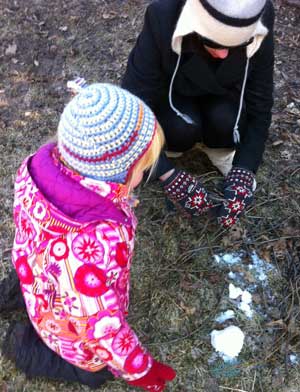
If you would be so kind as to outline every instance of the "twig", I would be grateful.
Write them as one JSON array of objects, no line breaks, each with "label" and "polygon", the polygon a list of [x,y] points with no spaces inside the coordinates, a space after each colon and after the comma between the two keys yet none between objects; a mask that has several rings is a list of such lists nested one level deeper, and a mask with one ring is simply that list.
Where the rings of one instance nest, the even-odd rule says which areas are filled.
[{"label": "twig", "polygon": [[280,346],[279,344],[283,339],[286,335],[286,332],[283,332],[281,336],[275,341],[274,346],[276,347],[275,350],[274,350],[269,354],[265,357],[264,361],[266,362],[269,358],[272,358],[274,354],[280,350]]},{"label": "twig", "polygon": [[291,195],[284,195],[286,196],[282,196],[271,199],[266,200],[260,203],[257,203],[247,210],[247,214],[253,210],[255,208],[261,207],[262,206],[268,203],[270,203],[278,200],[282,200],[282,199],[291,197]]},{"label": "twig", "polygon": [[254,391],[256,380],[257,373],[255,370],[254,379],[252,385],[252,392]]},{"label": "twig", "polygon": [[232,388],[224,386],[219,386],[219,388],[226,390],[237,392],[247,392],[247,391],[240,389]]},{"label": "twig", "polygon": [[258,246],[261,245],[262,245],[266,243],[274,242],[276,241],[289,239],[300,238],[300,236],[298,235],[296,236],[290,236],[280,237],[264,241],[256,243],[255,241],[251,242],[248,243],[252,245],[254,244]]},{"label": "twig", "polygon": [[287,312],[287,316],[284,318],[284,322],[287,324],[288,324],[288,320],[290,319],[294,306],[295,300],[295,293],[293,285],[291,281],[290,282],[291,289],[290,293],[292,296],[291,302],[289,308]]}]

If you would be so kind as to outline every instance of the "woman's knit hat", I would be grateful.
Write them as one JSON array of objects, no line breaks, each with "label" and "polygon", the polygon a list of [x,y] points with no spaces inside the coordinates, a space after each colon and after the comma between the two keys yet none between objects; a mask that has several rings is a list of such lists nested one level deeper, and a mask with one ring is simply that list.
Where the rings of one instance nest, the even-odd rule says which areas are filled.
[{"label": "woman's knit hat", "polygon": [[195,32],[202,36],[215,42],[225,47],[232,47],[240,45],[246,42],[251,38],[254,38],[252,43],[247,48],[247,54],[249,58],[258,50],[263,39],[267,35],[268,30],[263,24],[261,19],[267,0],[186,0],[177,24],[172,40],[172,48],[177,54],[181,54],[182,38],[186,35]]},{"label": "woman's knit hat", "polygon": [[62,113],[58,128],[58,149],[65,162],[82,175],[93,179],[111,182],[125,183],[131,170],[140,159],[150,146],[156,129],[157,123],[154,115],[147,105],[138,98],[125,90],[113,85],[96,83],[89,86],[80,86],[79,92],[67,105]]}]

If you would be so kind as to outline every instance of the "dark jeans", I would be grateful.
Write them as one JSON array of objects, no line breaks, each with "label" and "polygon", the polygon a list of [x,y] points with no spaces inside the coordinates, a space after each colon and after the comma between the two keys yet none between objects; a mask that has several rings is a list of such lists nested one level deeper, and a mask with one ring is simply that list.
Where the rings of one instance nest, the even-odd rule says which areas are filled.
[{"label": "dark jeans", "polygon": [[[233,131],[239,108],[239,96],[214,96],[210,95],[202,97],[185,97],[174,94],[173,101],[176,108],[181,112],[190,116],[193,120],[195,124],[188,124],[172,110],[168,102],[161,105],[159,110],[156,114],[158,120],[164,132],[166,139],[166,150],[178,152],[183,152],[189,150],[197,143],[204,143],[207,147],[216,148],[234,148]],[[155,173],[156,178],[170,170],[173,166],[163,153],[159,160]],[[242,139],[247,127],[247,116],[244,104],[239,123],[239,130]]]},{"label": "dark jeans", "polygon": [[[7,337],[7,345],[10,345],[10,353],[8,357],[14,361],[17,368],[25,373],[28,378],[43,377],[50,379],[72,382],[77,382],[81,384],[89,386],[91,388],[97,388],[103,384],[108,380],[111,380],[115,377],[105,368],[97,372],[89,372],[81,369],[67,362],[44,344],[29,321],[27,322],[19,323],[12,325]],[[4,356],[6,349],[4,342],[3,348]]]}]

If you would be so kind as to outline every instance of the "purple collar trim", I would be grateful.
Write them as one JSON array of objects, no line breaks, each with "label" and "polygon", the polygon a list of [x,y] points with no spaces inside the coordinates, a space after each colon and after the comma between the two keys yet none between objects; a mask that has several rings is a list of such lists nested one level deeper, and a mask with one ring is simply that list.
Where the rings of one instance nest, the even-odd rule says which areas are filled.
[{"label": "purple collar trim", "polygon": [[56,144],[52,143],[41,147],[33,157],[29,159],[28,169],[35,183],[44,197],[63,213],[69,217],[81,223],[85,223],[97,220],[108,220],[117,222],[121,224],[131,225],[131,219],[109,199],[101,196],[91,190],[86,188],[74,179],[61,170],[59,165],[55,165],[52,156],[52,151]]}]

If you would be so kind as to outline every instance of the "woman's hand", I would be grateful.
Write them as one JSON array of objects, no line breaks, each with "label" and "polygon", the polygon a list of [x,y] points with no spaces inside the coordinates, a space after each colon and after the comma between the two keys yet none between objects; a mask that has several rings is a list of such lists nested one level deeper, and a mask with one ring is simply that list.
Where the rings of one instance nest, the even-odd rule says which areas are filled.
[{"label": "woman's hand", "polygon": [[200,181],[191,175],[187,173],[182,170],[175,169],[172,175],[166,180],[162,184],[167,197],[177,208],[186,214],[190,216],[198,216],[208,211],[213,205],[206,190]]},{"label": "woman's hand", "polygon": [[233,167],[224,180],[224,200],[217,212],[217,217],[219,224],[225,228],[228,228],[234,225],[238,220],[240,216],[244,211],[253,201],[253,194],[256,187],[255,175],[251,171],[238,167]]}]

